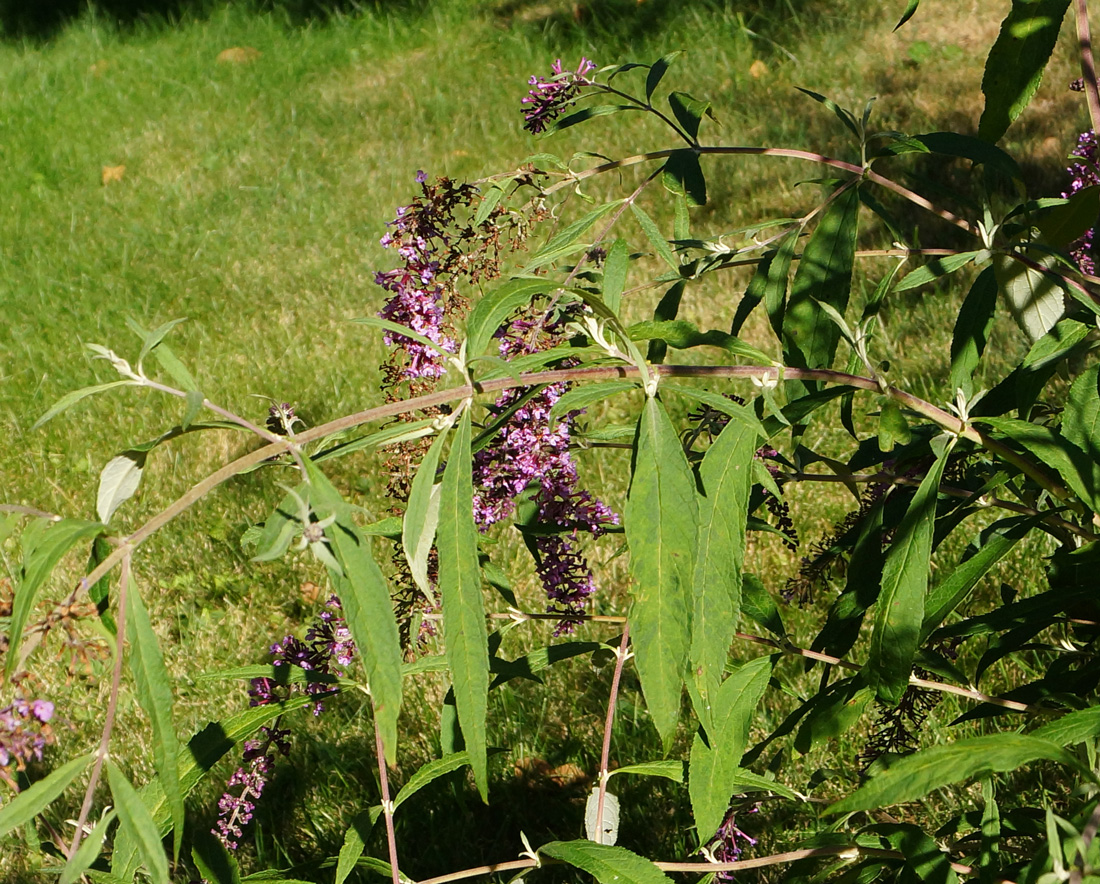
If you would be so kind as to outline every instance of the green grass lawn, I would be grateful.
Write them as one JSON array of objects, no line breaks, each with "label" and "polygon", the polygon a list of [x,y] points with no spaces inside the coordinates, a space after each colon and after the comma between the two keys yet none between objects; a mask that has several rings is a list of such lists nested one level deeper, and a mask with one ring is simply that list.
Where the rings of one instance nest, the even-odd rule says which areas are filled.
[{"label": "green grass lawn", "polygon": [[[902,3],[666,3],[655,0],[611,6],[450,1],[336,16],[304,25],[230,6],[174,25],[143,24],[120,31],[88,14],[43,44],[0,44],[0,501],[94,519],[97,474],[112,456],[177,424],[184,410],[177,400],[122,389],[82,403],[36,431],[31,425],[62,394],[113,377],[83,346],[98,342],[133,360],[141,346],[126,319],[150,328],[185,316],[169,340],[210,399],[261,423],[270,398],[293,403],[313,425],[380,402],[381,335],[349,320],[376,313],[383,301],[373,273],[394,263],[378,243],[386,221],[413,195],[416,170],[468,180],[514,168],[533,152],[594,150],[613,157],[671,146],[667,137],[646,120],[587,126],[541,142],[521,130],[520,102],[531,74],[547,74],[552,60],[651,61],[673,49],[688,49],[669,77],[676,87],[713,100],[723,142],[852,152],[835,117],[791,88],[802,85],[857,108],[874,95],[880,127],[920,131],[974,125],[980,110],[977,65],[1004,10],[964,2],[951,11],[930,3],[906,30],[891,33]],[[198,680],[198,674],[262,660],[270,642],[308,622],[315,607],[299,590],[322,572],[310,559],[254,567],[240,547],[241,535],[282,493],[264,473],[238,478],[181,517],[144,548],[134,566],[178,682],[178,723],[185,734],[248,703],[240,685]],[[509,749],[494,767],[505,802],[485,810],[458,777],[440,803],[421,795],[401,830],[411,875],[426,876],[516,855],[520,827],[532,838],[577,835],[585,785],[532,784],[512,770],[525,757],[595,772],[610,673],[583,664],[550,673],[547,692],[535,685],[494,694],[493,742]],[[337,851],[350,817],[376,800],[368,710],[347,696],[321,722],[308,722],[260,815],[264,834],[242,851],[248,869],[282,865]],[[804,211],[815,203],[814,168],[758,158],[708,165],[712,202],[696,212],[699,227],[713,234],[750,220]],[[894,305],[883,328],[899,386],[944,402],[949,331],[959,291],[939,291]],[[212,432],[175,442],[152,455],[141,492],[116,516],[118,533],[130,532],[205,474],[253,445],[245,435]],[[1076,130],[1067,54],[1054,64],[1036,106],[1009,137],[1055,194]],[[651,855],[681,856],[693,847],[683,788],[648,782],[624,784],[623,843]],[[75,683],[82,702],[66,712],[57,753],[68,757],[92,745],[106,692],[101,661]],[[442,685],[428,681],[408,707],[399,781],[439,749],[434,731]],[[659,757],[659,744],[628,678],[612,755],[622,763]],[[732,277],[692,292],[681,313],[704,327],[724,327],[748,277]],[[802,535],[811,540],[848,506],[835,492],[813,490],[794,511]],[[140,783],[151,771],[135,703],[121,709],[120,752]],[[776,590],[797,565],[797,556],[763,538],[752,545],[753,567]],[[363,506],[376,506],[377,463],[341,463],[336,476]],[[774,766],[851,770],[858,745],[844,743],[833,754],[768,756]],[[599,452],[583,462],[597,483],[614,495],[627,468],[614,452]],[[220,784],[213,780],[189,807],[196,828],[210,825]],[[1021,553],[1001,578],[1025,583],[1041,571]],[[608,587],[625,586],[625,567],[608,549],[603,577]],[[961,707],[949,698],[929,721],[933,741]],[[1024,345],[1007,321],[994,339],[1010,358]],[[637,186],[632,173],[592,185],[596,195]],[[0,877],[36,873],[10,854],[0,861]],[[821,617],[818,609],[789,612],[793,632]],[[233,46],[259,50],[244,63],[217,59]],[[18,564],[17,544],[0,545],[9,572]],[[653,309],[642,295],[627,311],[641,319]],[[43,671],[44,688],[59,689],[65,674]],[[516,580],[522,594],[533,586],[529,564]],[[666,228],[672,213],[657,199],[652,209]],[[778,723],[784,710],[774,709],[755,736]],[[802,664],[791,660],[784,671],[797,684]],[[883,270],[868,266],[866,289]]]}]

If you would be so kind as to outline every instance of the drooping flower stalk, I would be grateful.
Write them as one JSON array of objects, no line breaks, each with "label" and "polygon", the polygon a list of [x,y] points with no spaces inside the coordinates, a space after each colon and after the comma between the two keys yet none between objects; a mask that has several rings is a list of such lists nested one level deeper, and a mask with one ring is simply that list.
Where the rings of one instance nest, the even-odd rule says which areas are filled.
[{"label": "drooping flower stalk", "polygon": [[[274,768],[275,758],[272,749],[285,756],[289,754],[291,730],[280,727],[284,716],[280,715],[272,725],[261,727],[262,739],[246,741],[241,765],[228,780],[226,790],[219,802],[219,817],[212,831],[229,850],[236,850],[244,827],[252,818],[255,806]],[[323,675],[343,676],[357,652],[350,631],[340,614],[341,606],[338,597],[332,596],[303,639],[288,635],[271,646],[274,666],[295,666],[305,671]],[[285,700],[298,690],[317,698],[311,707],[315,717],[324,711],[323,699],[335,693],[333,686],[322,681],[310,681],[302,688],[263,677],[252,679],[249,690],[250,706],[262,706]]]}]

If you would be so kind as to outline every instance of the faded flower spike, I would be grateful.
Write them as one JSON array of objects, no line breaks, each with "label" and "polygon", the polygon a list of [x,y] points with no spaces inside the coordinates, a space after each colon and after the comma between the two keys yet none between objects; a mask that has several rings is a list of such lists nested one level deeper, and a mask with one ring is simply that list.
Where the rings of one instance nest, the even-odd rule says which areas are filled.
[{"label": "faded flower spike", "polygon": [[544,131],[550,123],[573,104],[579,95],[581,86],[590,84],[585,75],[595,69],[596,65],[583,56],[576,71],[563,71],[561,60],[557,59],[552,66],[554,76],[548,79],[532,76],[528,83],[533,87],[522,101],[525,120],[524,127],[533,134],[538,134]]}]

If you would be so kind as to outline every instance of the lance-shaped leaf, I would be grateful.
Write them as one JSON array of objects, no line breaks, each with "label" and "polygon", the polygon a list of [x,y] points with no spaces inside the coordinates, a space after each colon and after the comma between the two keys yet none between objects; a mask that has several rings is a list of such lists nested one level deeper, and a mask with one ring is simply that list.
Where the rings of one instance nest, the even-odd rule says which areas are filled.
[{"label": "lance-shaped leaf", "polygon": [[621,238],[616,240],[608,250],[604,263],[603,284],[601,294],[602,300],[613,313],[618,314],[620,310],[622,293],[624,288],[629,265],[630,251],[627,242]]},{"label": "lance-shaped leaf", "polygon": [[45,778],[36,782],[28,788],[19,793],[0,808],[0,837],[30,821],[58,797],[69,785],[86,768],[93,758],[92,753],[74,759],[56,769]]},{"label": "lance-shaped leaf", "polygon": [[630,619],[632,644],[647,706],[667,750],[674,735],[679,714],[681,691],[691,640],[690,624],[693,599],[692,584],[697,536],[697,509],[694,479],[675,428],[657,399],[648,399],[640,419],[632,480],[623,517],[635,587]]},{"label": "lance-shaped leaf", "polygon": [[993,324],[996,307],[997,281],[994,269],[990,267],[982,271],[974,282],[964,300],[955,323],[951,346],[951,363],[950,386],[951,391],[963,389],[968,398],[973,392],[972,376],[980,361]]},{"label": "lance-shaped leaf", "polygon": [[67,519],[55,523],[44,519],[33,522],[25,531],[22,539],[23,559],[20,580],[15,590],[7,633],[9,642],[5,652],[4,677],[10,677],[21,657],[17,652],[23,638],[23,633],[40,589],[61,558],[78,543],[94,538],[105,528],[101,523]]},{"label": "lance-shaped leaf", "polygon": [[671,884],[671,880],[650,861],[622,847],[596,843],[587,839],[567,842],[551,842],[539,848],[538,853],[571,865],[593,875],[600,884]]},{"label": "lance-shaped leaf", "polygon": [[922,481],[896,532],[885,562],[868,660],[864,670],[879,699],[886,703],[896,704],[907,687],[918,642],[929,578],[937,496],[948,454],[953,446],[949,444],[942,451]]},{"label": "lance-shaped leaf", "polygon": [[435,479],[447,432],[443,430],[433,443],[422,460],[412,481],[405,513],[402,520],[402,547],[414,581],[426,598],[434,600],[434,591],[428,578],[428,562],[438,524],[440,491]]},{"label": "lance-shaped leaf", "polygon": [[684,763],[679,760],[669,759],[656,761],[638,763],[617,768],[608,772],[608,779],[615,775],[624,774],[661,777],[669,779],[682,784],[684,777]]},{"label": "lance-shaped leaf", "polygon": [[784,353],[788,364],[804,368],[826,368],[831,365],[840,337],[840,331],[820,305],[827,304],[843,316],[847,307],[851,285],[860,201],[857,187],[850,187],[835,198],[825,211],[804,250],[793,283],[783,322]]},{"label": "lance-shaped leaf", "polygon": [[139,855],[154,884],[169,884],[168,861],[161,843],[160,834],[147,806],[143,802],[137,791],[113,761],[107,759],[107,766],[113,802],[118,813],[121,826],[137,846]]},{"label": "lance-shaped leaf", "polygon": [[690,658],[695,687],[705,707],[696,713],[704,724],[710,720],[709,704],[711,695],[721,683],[740,612],[748,500],[752,484],[752,463],[759,437],[753,426],[753,422],[731,419],[705,454],[699,472],[705,496],[700,500],[698,540],[694,582],[694,609]]},{"label": "lance-shaped leaf", "polygon": [[642,230],[660,257],[669,265],[671,269],[679,273],[680,264],[654,221],[636,202],[630,202],[630,208]]},{"label": "lance-shaped leaf", "polygon": [[1042,759],[1054,761],[1071,767],[1093,780],[1094,776],[1085,766],[1062,748],[1047,740],[1013,733],[999,733],[932,747],[901,759],[873,778],[853,794],[828,808],[827,813],[836,814],[883,808],[892,805],[917,800],[934,789],[994,773],[1011,771],[1025,764]]},{"label": "lance-shaped leaf", "polygon": [[84,388],[67,393],[45,412],[35,423],[31,429],[36,430],[47,422],[73,405],[87,397],[116,387],[136,384],[138,382],[131,380],[119,380]]},{"label": "lance-shaped leaf", "polygon": [[505,320],[511,316],[520,308],[529,305],[538,294],[545,292],[550,287],[545,279],[518,278],[510,280],[483,297],[470,312],[466,324],[468,346],[466,356],[470,359],[483,355],[494,334]]},{"label": "lance-shaped leaf", "polygon": [[81,879],[84,873],[99,856],[109,828],[117,818],[117,812],[112,809],[105,813],[96,824],[91,831],[82,841],[76,853],[71,856],[62,870],[59,884],[74,884]]},{"label": "lance-shaped leaf", "polygon": [[1011,9],[1003,21],[996,41],[987,58],[982,84],[986,102],[979,124],[979,137],[990,142],[998,142],[1010,125],[1028,105],[1038,88],[1045,68],[1054,48],[1060,27],[1070,0],[1013,0]]},{"label": "lance-shaped leaf", "polygon": [[354,639],[368,679],[377,726],[380,730],[388,761],[393,764],[396,756],[397,722],[402,700],[401,653],[399,637],[388,585],[371,553],[370,542],[350,517],[347,506],[326,476],[311,461],[305,460],[311,491],[311,499],[319,517],[335,516],[335,523],[324,532],[343,571],[343,577],[329,570],[341,601],[345,620]]},{"label": "lance-shaped leaf", "polygon": [[[603,204],[591,211],[556,234],[532,259],[521,271],[526,274],[552,263],[567,255],[587,246],[579,241],[582,235],[598,220],[622,204],[622,199]],[[489,330],[490,335],[496,328]],[[474,353],[470,355],[480,355],[480,353]]]},{"label": "lance-shaped leaf", "polygon": [[173,719],[173,697],[170,678],[155,634],[139,591],[132,579],[126,601],[131,635],[129,662],[135,681],[139,701],[152,726],[154,764],[169,811],[174,834],[173,841],[174,856],[178,858],[183,832],[185,812],[184,795],[180,785],[178,763],[179,746]]},{"label": "lance-shaped leaf", "polygon": [[443,476],[437,542],[439,561],[439,590],[442,598],[444,637],[448,661],[451,668],[458,717],[476,783],[483,800],[487,800],[488,786],[486,723],[489,681],[489,649],[478,554],[477,531],[473,517],[473,501],[470,409],[466,408],[459,421]]},{"label": "lance-shaped leaf", "polygon": [[731,781],[737,771],[748,740],[750,719],[765,692],[772,668],[771,657],[760,657],[739,668],[713,695],[712,716],[713,724],[706,734],[706,740],[698,733],[694,736],[689,763],[689,794],[700,844],[709,841],[722,823],[732,794]]},{"label": "lance-shaped leaf", "polygon": [[666,189],[673,193],[684,197],[690,206],[704,206],[707,201],[706,181],[700,166],[699,154],[689,149],[683,149],[672,152],[663,168],[662,180]]}]

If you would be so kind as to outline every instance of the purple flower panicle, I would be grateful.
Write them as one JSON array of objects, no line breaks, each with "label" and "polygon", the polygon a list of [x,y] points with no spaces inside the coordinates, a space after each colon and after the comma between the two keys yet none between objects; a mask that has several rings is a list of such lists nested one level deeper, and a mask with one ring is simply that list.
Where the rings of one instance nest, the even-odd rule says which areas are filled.
[{"label": "purple flower panicle", "polygon": [[[494,405],[500,413],[516,408],[492,445],[474,454],[474,518],[482,532],[514,513],[517,497],[532,487],[537,522],[560,529],[561,533],[541,535],[535,541],[538,552],[537,572],[549,599],[549,612],[563,615],[557,631],[570,631],[587,598],[595,591],[591,568],[576,547],[579,532],[600,536],[611,525],[618,524],[618,515],[579,486],[579,478],[570,451],[572,425],[579,412],[564,415],[552,426],[550,410],[566,391],[565,384],[552,384],[531,396],[529,389],[507,390]],[[499,333],[501,357],[508,358],[533,351],[552,342],[557,328],[552,324],[544,328],[528,320],[515,320]]]},{"label": "purple flower panicle", "polygon": [[535,135],[544,131],[550,123],[573,104],[579,95],[582,86],[590,84],[585,75],[595,69],[596,65],[583,56],[576,71],[563,71],[561,60],[557,59],[552,66],[553,76],[547,79],[536,76],[530,78],[529,85],[533,87],[522,100],[525,122],[523,127]]},{"label": "purple flower panicle", "polygon": [[[757,840],[749,836],[736,825],[736,812],[734,808],[730,808],[715,836],[709,844],[709,854],[716,863],[731,863],[739,860],[746,846],[753,846],[757,845]],[[720,871],[715,873],[715,880],[729,882],[733,881],[733,873],[728,871]],[[754,805],[749,812],[754,813],[758,811],[758,806]]]},{"label": "purple flower panicle", "polygon": [[[1070,188],[1061,196],[1068,197],[1089,186],[1100,184],[1100,169],[1098,151],[1099,146],[1096,133],[1091,129],[1084,132],[1079,136],[1076,150],[1071,158],[1071,163],[1067,170],[1071,176]],[[1070,253],[1081,271],[1090,275],[1095,275],[1095,262],[1093,254],[1095,227],[1092,227],[1070,246]]]},{"label": "purple flower panicle", "polygon": [[[274,724],[260,728],[262,739],[245,741],[242,764],[227,782],[226,790],[219,802],[219,817],[212,831],[229,850],[236,850],[244,826],[252,819],[255,806],[274,767],[275,759],[272,748],[285,756],[290,750],[290,730],[280,727],[281,715]],[[296,666],[306,671],[342,676],[354,657],[356,647],[344,620],[340,615],[341,603],[334,594],[326,604],[326,608],[307,631],[303,640],[289,635],[271,646],[275,666]],[[262,706],[285,699],[291,689],[273,679],[264,677],[251,680],[249,692],[251,706]],[[333,694],[332,685],[311,681],[305,687],[306,693],[317,698]],[[315,716],[325,709],[319,698],[312,707]]]}]

